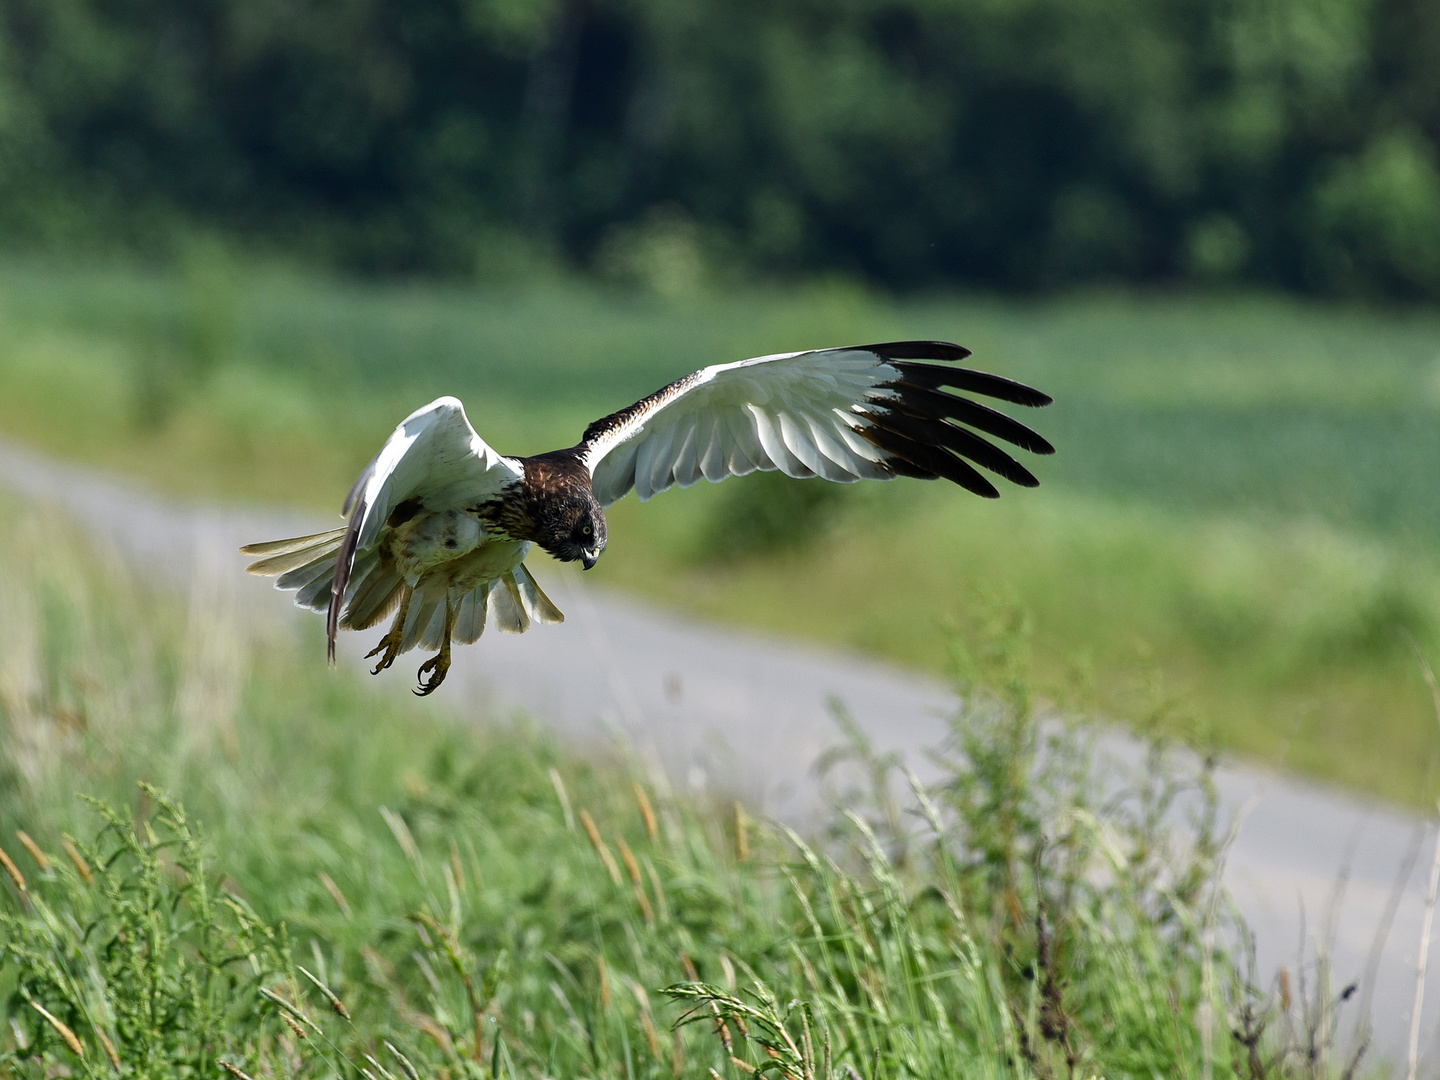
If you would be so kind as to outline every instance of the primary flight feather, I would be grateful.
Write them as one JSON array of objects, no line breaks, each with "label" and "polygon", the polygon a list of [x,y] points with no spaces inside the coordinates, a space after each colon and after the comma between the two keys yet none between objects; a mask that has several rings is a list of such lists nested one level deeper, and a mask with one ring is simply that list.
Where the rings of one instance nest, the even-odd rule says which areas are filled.
[{"label": "primary flight feather", "polygon": [[296,605],[327,613],[328,654],[333,663],[337,631],[368,629],[394,613],[390,629],[372,652],[378,674],[416,644],[437,652],[419,668],[419,694],[433,693],[450,668],[452,641],[475,642],[489,621],[505,632],[522,633],[533,623],[564,620],[523,563],[536,543],[555,558],[592,568],[608,544],[604,509],[634,490],[642,502],[669,488],[763,471],[842,482],[903,476],[947,479],[988,499],[1000,494],[980,468],[1029,488],[1039,483],[1027,468],[977,431],[1040,455],[1054,452],[1045,438],[1008,416],[952,390],[1032,407],[1050,404],[1049,396],[1013,380],[953,365],[971,354],[961,346],[937,341],[907,341],[772,355],[704,368],[589,426],[576,446],[522,459],[499,455],[475,432],[457,398],[442,397],[405,418],[360,476],[343,505],[346,527],[314,535],[246,546],[250,573],[278,576],[277,588],[297,591]]}]

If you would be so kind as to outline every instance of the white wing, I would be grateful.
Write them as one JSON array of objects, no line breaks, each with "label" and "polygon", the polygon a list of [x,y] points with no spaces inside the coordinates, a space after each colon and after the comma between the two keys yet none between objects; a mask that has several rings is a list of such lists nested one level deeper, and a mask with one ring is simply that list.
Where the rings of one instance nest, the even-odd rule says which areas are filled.
[{"label": "white wing", "polygon": [[498,454],[482,440],[470,424],[459,399],[444,396],[414,412],[401,422],[353,487],[342,510],[350,518],[339,551],[327,622],[330,658],[334,659],[334,644],[347,587],[357,557],[378,542],[380,531],[398,506],[414,499],[418,508],[435,511],[458,509],[493,499],[522,478],[521,463]]},{"label": "white wing", "polygon": [[1053,447],[1038,434],[1002,413],[942,389],[951,387],[1034,407],[1050,403],[1050,397],[1019,383],[977,371],[921,361],[955,361],[970,355],[965,348],[944,342],[911,341],[773,355],[705,368],[588,427],[582,445],[596,498],[607,507],[633,488],[642,502],[675,484],[685,488],[703,478],[715,483],[730,476],[777,469],[792,477],[819,477],[840,482],[910,476],[947,479],[986,497],[998,497],[998,490],[962,457],[1023,486],[1036,486],[1036,478],[1017,461],[961,424],[965,424],[1039,454],[1053,453]]}]

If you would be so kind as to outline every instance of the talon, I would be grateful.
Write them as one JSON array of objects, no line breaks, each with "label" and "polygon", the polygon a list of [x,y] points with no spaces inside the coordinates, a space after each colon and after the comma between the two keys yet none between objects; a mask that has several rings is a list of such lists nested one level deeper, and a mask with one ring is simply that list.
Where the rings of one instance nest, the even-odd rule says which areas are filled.
[{"label": "talon", "polygon": [[399,639],[393,631],[383,638],[379,644],[366,655],[366,660],[383,652],[382,658],[372,670],[372,675],[377,675],[392,665],[399,654]]},{"label": "talon", "polygon": [[[418,696],[427,696],[432,693],[443,683],[450,665],[449,650],[445,648],[439,653],[422,664],[418,670],[417,677],[419,685],[413,692]],[[429,681],[424,678],[427,673],[432,673]]]},{"label": "talon", "polygon": [[390,630],[372,650],[364,658],[369,659],[383,652],[383,656],[372,670],[372,675],[376,675],[392,666],[400,654],[404,633],[404,627],[412,593],[407,589],[402,599],[399,610]]},{"label": "talon", "polygon": [[[435,691],[443,682],[451,665],[451,655],[452,635],[458,610],[450,605],[447,600],[446,624],[441,646],[439,652],[421,665],[417,673],[420,684],[414,692],[417,696],[427,696]],[[432,676],[428,679],[424,679],[427,672]]]}]

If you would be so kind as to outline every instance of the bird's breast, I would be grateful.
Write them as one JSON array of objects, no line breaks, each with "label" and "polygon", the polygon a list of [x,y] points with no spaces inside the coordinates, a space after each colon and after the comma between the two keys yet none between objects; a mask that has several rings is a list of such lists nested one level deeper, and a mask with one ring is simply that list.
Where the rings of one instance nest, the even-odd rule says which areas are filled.
[{"label": "bird's breast", "polygon": [[448,588],[457,593],[466,593],[484,582],[496,580],[525,560],[533,545],[529,542],[504,539],[490,539],[459,559],[439,565],[429,571],[430,577],[442,580]]},{"label": "bird's breast", "polygon": [[424,513],[396,527],[386,544],[399,572],[413,588],[425,581],[463,592],[501,576],[524,560],[533,546],[530,542],[515,540],[487,529],[475,514],[464,510]]},{"label": "bird's breast", "polygon": [[482,546],[487,539],[484,527],[476,516],[461,510],[424,512],[401,524],[396,529],[391,544],[398,570],[408,580],[413,581],[430,569],[466,557]]}]

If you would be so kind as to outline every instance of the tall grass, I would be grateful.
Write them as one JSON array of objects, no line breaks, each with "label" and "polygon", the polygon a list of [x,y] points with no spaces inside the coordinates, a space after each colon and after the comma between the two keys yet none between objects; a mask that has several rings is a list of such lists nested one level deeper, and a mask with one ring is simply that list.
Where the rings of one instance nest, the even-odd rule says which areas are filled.
[{"label": "tall grass", "polygon": [[[180,1076],[551,1077],[974,1077],[1330,1076],[1346,1068],[1303,1047],[1331,1048],[1332,1024],[1308,1031],[1299,1003],[1275,999],[1248,979],[1241,934],[1216,884],[1223,835],[1205,762],[1155,749],[1138,770],[1100,761],[1085,729],[1041,726],[1018,637],[1001,628],[961,659],[973,683],[928,784],[851,738],[830,758],[837,808],[830,827],[803,838],[713,796],[683,797],[618,751],[574,760],[529,729],[464,726],[326,671],[291,640],[294,628],[247,624],[212,600],[188,604],[142,589],[53,520],[7,504],[0,528],[0,590],[15,639],[37,644],[5,670],[0,845],[9,861],[0,883],[0,1076]],[[235,689],[202,702],[193,687],[219,669]]]}]

